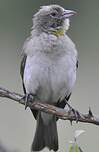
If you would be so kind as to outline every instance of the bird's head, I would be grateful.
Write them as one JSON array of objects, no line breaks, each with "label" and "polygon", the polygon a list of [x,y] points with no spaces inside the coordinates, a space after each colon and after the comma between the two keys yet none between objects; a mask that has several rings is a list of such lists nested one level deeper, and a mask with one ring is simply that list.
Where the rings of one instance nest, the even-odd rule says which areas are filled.
[{"label": "bird's head", "polygon": [[69,26],[69,18],[77,12],[71,10],[67,10],[62,7],[58,5],[49,5],[47,6],[42,6],[40,10],[34,15],[33,20],[33,29],[35,29],[35,28],[39,30],[39,31],[50,32],[56,35],[61,35],[68,30]]}]

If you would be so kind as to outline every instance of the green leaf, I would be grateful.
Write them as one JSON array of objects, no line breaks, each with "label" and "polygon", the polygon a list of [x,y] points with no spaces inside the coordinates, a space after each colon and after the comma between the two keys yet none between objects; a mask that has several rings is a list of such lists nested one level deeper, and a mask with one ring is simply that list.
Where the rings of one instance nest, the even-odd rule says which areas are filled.
[{"label": "green leaf", "polygon": [[73,152],[73,148],[74,149],[72,144],[69,149],[69,152]]},{"label": "green leaf", "polygon": [[79,148],[77,144],[76,143],[74,150],[74,152],[79,152]]},{"label": "green leaf", "polygon": [[80,147],[76,144],[74,144],[70,146],[69,151],[70,152],[81,152],[81,148],[78,148]]}]

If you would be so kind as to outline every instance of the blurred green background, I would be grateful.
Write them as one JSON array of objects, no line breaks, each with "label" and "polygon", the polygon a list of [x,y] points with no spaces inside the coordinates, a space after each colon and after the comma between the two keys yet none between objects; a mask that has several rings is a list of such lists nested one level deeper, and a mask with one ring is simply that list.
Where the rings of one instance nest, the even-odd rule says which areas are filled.
[{"label": "blurred green background", "polygon": [[[29,35],[31,30],[32,24],[32,17],[34,13],[38,10],[40,6],[44,5],[53,4],[58,4],[66,8],[75,10],[78,12],[76,16],[71,19],[71,27],[68,34],[76,44],[78,50],[79,56],[79,67],[77,75],[77,82],[73,91],[70,101],[73,106],[78,109],[82,112],[87,112],[89,106],[91,107],[94,113],[99,114],[99,52],[99,1],[97,0],[52,0],[6,0],[0,0],[0,85],[9,89],[13,91],[23,93],[22,88],[21,80],[19,70],[20,72],[20,67],[21,57],[20,53],[24,41]],[[0,98],[0,140],[9,150],[17,149],[21,152],[29,152],[33,138],[36,124],[29,109],[25,111],[23,106],[6,99]],[[87,132],[79,138],[79,142],[84,152],[91,152],[99,150],[99,126],[88,124],[81,124],[83,123],[75,124],[74,122],[72,127],[69,121],[58,121],[59,143],[60,147],[59,152],[67,152],[69,144],[68,142],[72,139],[74,130],[77,129],[83,129]],[[47,152],[46,148],[44,152]]]}]

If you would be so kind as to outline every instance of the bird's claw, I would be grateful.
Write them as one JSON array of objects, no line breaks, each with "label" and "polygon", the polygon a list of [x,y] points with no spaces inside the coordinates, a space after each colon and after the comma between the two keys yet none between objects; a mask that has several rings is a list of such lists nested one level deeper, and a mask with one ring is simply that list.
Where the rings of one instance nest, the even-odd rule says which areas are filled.
[{"label": "bird's claw", "polygon": [[74,114],[76,121],[76,123],[78,123],[79,117],[79,112],[77,110],[73,109],[72,110],[72,111]]},{"label": "bird's claw", "polygon": [[[77,124],[78,122],[79,118],[79,114],[80,115],[78,111],[73,108],[72,107],[70,104],[69,105],[67,101],[68,108],[69,106],[70,111],[72,111],[75,117],[76,121]],[[72,125],[72,120],[71,123]]]},{"label": "bird's claw", "polygon": [[27,109],[30,96],[31,95],[27,94],[25,96],[25,111]]},{"label": "bird's claw", "polygon": [[33,95],[31,94],[25,94],[25,96],[21,99],[25,101],[25,110],[26,110],[29,104],[29,102],[33,101]]}]

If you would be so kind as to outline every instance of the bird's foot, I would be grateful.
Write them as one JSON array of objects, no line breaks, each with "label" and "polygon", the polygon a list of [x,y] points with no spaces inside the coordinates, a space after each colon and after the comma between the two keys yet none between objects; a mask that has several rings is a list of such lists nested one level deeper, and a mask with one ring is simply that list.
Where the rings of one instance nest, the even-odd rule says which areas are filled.
[{"label": "bird's foot", "polygon": [[[76,121],[76,123],[78,123],[79,117],[80,115],[78,111],[76,110],[67,102],[67,106],[69,107],[70,111],[72,111],[75,117]],[[72,120],[71,123],[72,125]]]},{"label": "bird's foot", "polygon": [[23,98],[20,100],[24,100],[25,102],[25,110],[26,110],[29,104],[29,102],[33,101],[34,97],[34,95],[30,94],[25,94]]}]

